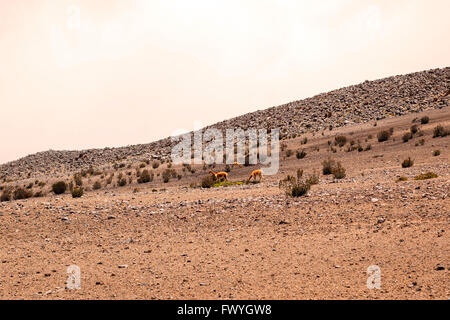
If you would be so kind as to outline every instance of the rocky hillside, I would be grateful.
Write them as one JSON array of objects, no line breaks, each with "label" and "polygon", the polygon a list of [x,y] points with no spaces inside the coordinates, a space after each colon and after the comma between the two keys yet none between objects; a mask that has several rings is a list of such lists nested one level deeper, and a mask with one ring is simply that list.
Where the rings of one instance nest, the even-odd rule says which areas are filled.
[{"label": "rocky hillside", "polygon": [[[307,99],[292,102],[279,106],[247,114],[209,126],[222,129],[231,128],[280,128],[282,139],[288,139],[309,132],[335,128],[355,123],[360,123],[432,109],[445,107],[449,105],[450,73],[450,66],[442,69],[437,69],[396,76],[374,81],[366,81],[360,84],[317,95]],[[170,155],[172,145],[170,139],[166,138],[152,143],[116,148],[94,149],[79,151],[47,151],[34,154],[0,166],[0,178],[7,179],[15,179],[45,175],[57,175],[75,171],[93,166],[99,167],[108,164],[126,159],[138,161],[144,159],[168,159]]]}]

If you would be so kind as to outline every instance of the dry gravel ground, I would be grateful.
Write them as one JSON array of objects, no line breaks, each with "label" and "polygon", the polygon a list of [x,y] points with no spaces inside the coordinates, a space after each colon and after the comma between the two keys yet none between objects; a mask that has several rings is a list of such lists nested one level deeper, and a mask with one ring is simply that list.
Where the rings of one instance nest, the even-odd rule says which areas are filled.
[{"label": "dry gravel ground", "polygon": [[[448,299],[450,295],[449,214],[450,136],[432,139],[432,131],[436,124],[450,125],[450,108],[381,120],[375,128],[372,123],[356,125],[310,137],[307,145],[301,146],[299,140],[288,140],[288,148],[308,150],[306,158],[299,160],[294,156],[283,160],[278,176],[264,177],[261,184],[202,190],[189,188],[184,180],[158,185],[168,190],[152,192],[155,185],[140,186],[140,192],[133,193],[133,187],[87,193],[79,200],[67,195],[0,203],[0,298],[5,299],[326,299]],[[308,173],[321,168],[321,161],[330,156],[340,161],[347,170],[347,177],[338,182],[321,175],[319,184],[313,186],[307,197],[289,198],[277,187],[279,179],[301,167]],[[361,139],[363,146],[370,142],[372,150],[364,152],[329,152],[327,142],[338,132],[346,134],[349,139]],[[425,135],[403,144],[401,137],[411,126],[411,119],[428,114],[431,119],[429,124],[420,126]],[[81,290],[66,289],[68,265],[78,265],[81,270]],[[370,264],[381,267],[381,289],[368,290],[366,284]],[[394,141],[377,143],[376,132],[394,127]],[[244,179],[254,167],[244,167],[230,172],[231,180]],[[427,171],[436,172],[439,178],[416,182],[412,177]],[[414,167],[403,169],[399,163],[410,155],[415,161]],[[401,175],[409,177],[408,181],[394,182]],[[431,156],[434,149],[441,150],[441,156]],[[414,146],[423,137],[425,145]],[[374,138],[364,142],[369,133]]]}]

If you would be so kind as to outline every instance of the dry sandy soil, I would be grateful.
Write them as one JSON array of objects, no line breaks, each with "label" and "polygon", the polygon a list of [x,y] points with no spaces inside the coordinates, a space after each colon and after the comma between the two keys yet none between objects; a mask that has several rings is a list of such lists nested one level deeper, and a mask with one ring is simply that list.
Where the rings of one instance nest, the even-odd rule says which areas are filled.
[{"label": "dry sandy soil", "polygon": [[[294,156],[282,160],[280,171],[276,176],[264,177],[260,184],[204,189],[190,188],[188,180],[139,185],[139,192],[132,192],[136,186],[87,192],[82,198],[74,199],[68,194],[0,203],[0,298],[5,299],[428,299],[448,299],[450,295],[449,213],[450,137],[431,138],[433,129],[439,123],[449,128],[450,112],[448,108],[412,114],[370,123],[351,126],[309,137],[307,145],[300,145],[300,138],[287,141],[287,149],[306,149],[307,156],[300,160]],[[347,171],[347,178],[337,181],[322,175],[306,197],[289,198],[278,187],[278,180],[302,167],[308,173],[321,170],[321,162],[329,156],[342,162]],[[327,143],[338,133],[345,134],[349,139],[360,140],[363,146],[371,144],[372,150],[361,152],[330,151]],[[419,126],[425,134],[404,144],[401,137],[410,128],[413,118],[430,115],[430,123]],[[81,289],[69,290],[66,286],[68,265],[78,265],[81,270]],[[381,268],[381,289],[368,290],[366,268],[375,264]],[[241,180],[247,177],[254,166],[231,170],[230,180]],[[377,132],[393,127],[393,139],[379,144],[376,138]],[[420,181],[414,180],[415,175],[429,171],[435,172],[439,178]],[[409,156],[415,160],[411,168],[401,168],[401,162]],[[200,171],[191,180],[199,181],[205,173]],[[409,181],[396,182],[398,176],[407,176]],[[442,152],[438,157],[431,154],[436,148]],[[421,139],[425,140],[424,145],[415,145]],[[369,134],[374,136],[365,142]]]}]

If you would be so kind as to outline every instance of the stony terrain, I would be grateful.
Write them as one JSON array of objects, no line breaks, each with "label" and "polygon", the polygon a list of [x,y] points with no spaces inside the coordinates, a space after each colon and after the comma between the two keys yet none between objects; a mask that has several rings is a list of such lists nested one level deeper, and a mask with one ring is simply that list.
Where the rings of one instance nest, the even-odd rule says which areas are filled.
[{"label": "stony terrain", "polygon": [[[163,183],[161,176],[170,164],[160,161],[155,169],[152,161],[142,162],[149,155],[147,146],[77,152],[47,152],[25,158],[2,167],[5,178],[1,187],[31,185],[32,192],[43,191],[43,196],[0,202],[0,299],[345,299],[448,299],[450,295],[450,264],[449,235],[450,135],[434,137],[435,127],[450,128],[448,81],[450,68],[381,80],[343,89],[260,113],[273,120],[284,112],[294,112],[298,106],[312,111],[314,99],[329,104],[342,97],[341,112],[349,112],[331,120],[317,110],[321,125],[312,121],[310,130],[284,140],[280,169],[277,175],[264,177],[261,183],[199,189],[198,184],[209,173],[202,166],[172,167],[181,177]],[[294,175],[299,167],[307,174],[318,173],[319,181],[306,196],[291,198],[277,185],[287,174]],[[50,190],[51,183],[59,179],[72,180],[72,174],[92,166],[96,168],[82,176],[84,196],[73,199],[69,192],[55,196]],[[322,161],[330,158],[341,161],[347,175],[341,180],[322,174]],[[72,290],[66,287],[67,269],[72,264],[81,268],[81,288]],[[375,265],[381,269],[381,289],[367,289],[367,267]],[[230,168],[230,181],[244,181],[257,166]],[[390,117],[371,103],[364,106],[358,98],[364,90],[371,93],[365,99],[392,105]],[[153,182],[138,184],[136,172],[147,168],[154,173]],[[117,184],[117,176],[121,173],[132,181],[121,188]],[[392,134],[387,141],[379,142],[376,134],[391,130]],[[416,176],[429,172],[437,174],[433,179],[415,180]],[[334,144],[336,136],[346,136],[347,142],[341,147]],[[402,140],[415,124],[419,130],[407,141]],[[66,160],[81,158],[84,165],[68,166]],[[401,164],[409,156],[415,161],[411,167],[403,168]],[[304,149],[307,155],[299,160],[294,153]],[[285,126],[307,130],[306,126],[297,123]],[[94,181],[101,181],[101,189],[93,190]],[[355,108],[370,110],[358,116]],[[255,114],[246,115],[250,127]],[[50,159],[47,170],[42,159]],[[159,147],[155,157],[165,153]],[[97,159],[103,159],[105,166],[97,164]],[[332,122],[336,128],[324,130]],[[30,178],[22,175],[31,169]],[[41,188],[35,180],[46,183]],[[110,185],[106,180],[114,173]],[[228,120],[237,124],[241,119]]]}]

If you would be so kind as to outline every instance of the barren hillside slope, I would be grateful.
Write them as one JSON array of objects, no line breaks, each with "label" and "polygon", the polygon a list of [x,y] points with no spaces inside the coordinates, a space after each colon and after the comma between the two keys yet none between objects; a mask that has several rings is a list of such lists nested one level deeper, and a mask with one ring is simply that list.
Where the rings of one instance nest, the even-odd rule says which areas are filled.
[{"label": "barren hillside slope", "polygon": [[[437,69],[396,76],[374,81],[369,81],[356,85],[321,94],[310,98],[247,114],[221,122],[211,126],[223,129],[228,128],[280,128],[282,139],[292,138],[305,133],[332,129],[356,123],[360,123],[432,109],[442,108],[449,105],[450,67],[440,69]],[[127,159],[132,162],[144,159],[169,159],[171,147],[171,140],[167,138],[152,143],[116,148],[94,149],[79,151],[47,151],[34,154],[0,166],[0,179],[18,179],[52,175],[56,176],[70,173],[93,166],[100,166]]]}]

